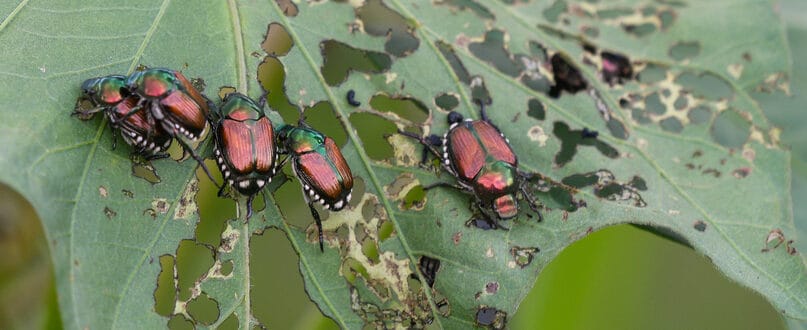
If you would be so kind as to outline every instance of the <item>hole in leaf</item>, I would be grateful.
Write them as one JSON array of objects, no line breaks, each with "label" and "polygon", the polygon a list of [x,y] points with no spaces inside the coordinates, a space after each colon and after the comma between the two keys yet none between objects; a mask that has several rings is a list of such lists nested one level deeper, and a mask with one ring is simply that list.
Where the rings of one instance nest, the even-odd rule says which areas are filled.
[{"label": "hole in leaf", "polygon": [[320,47],[323,60],[321,72],[329,86],[334,86],[338,85],[346,80],[351,71],[356,71],[371,74],[383,73],[390,69],[393,60],[385,53],[377,52],[355,48],[335,40],[326,40],[320,43]]},{"label": "hole in leaf", "polygon": [[[260,262],[250,262],[250,272],[252,308],[253,315],[260,323],[269,325],[273,328],[282,329],[293,329],[309,317],[311,312],[317,310],[314,304],[306,295],[299,269],[299,260],[295,251],[284,233],[276,229],[267,229],[261,234],[252,235],[250,239],[250,252],[251,260]],[[329,319],[323,318],[329,328],[336,328],[335,324]],[[343,281],[337,277],[330,280]],[[297,190],[296,195],[302,194]],[[318,246],[316,253],[319,254]],[[285,279],[280,281],[274,279]]]},{"label": "hole in leaf", "polygon": [[169,320],[167,325],[170,330],[194,330],[195,328],[194,323],[186,318],[180,314],[174,314]]},{"label": "hole in leaf", "polygon": [[666,30],[671,26],[672,26],[674,22],[676,17],[675,12],[674,12],[670,10],[664,10],[666,11],[661,11],[659,14],[659,18],[661,22],[661,30]]},{"label": "hole in leaf", "polygon": [[296,4],[291,0],[275,0],[280,8],[284,15],[288,17],[296,17],[298,13],[298,8]]},{"label": "hole in leaf", "polygon": [[149,163],[143,163],[133,160],[132,167],[132,175],[139,178],[143,179],[151,184],[155,184],[161,182],[161,178],[157,174],[153,166]]},{"label": "hole in leaf", "polygon": [[202,276],[207,274],[208,270],[213,266],[215,257],[213,250],[208,246],[187,239],[181,241],[177,250],[176,265],[178,280],[178,300],[185,301],[191,298],[191,289],[194,285]]},{"label": "hole in leaf", "polygon": [[557,23],[559,18],[561,14],[567,11],[567,4],[565,0],[556,0],[552,5],[543,11],[544,18],[553,23]]},{"label": "hole in leaf", "polygon": [[440,267],[440,261],[426,256],[422,256],[419,260],[418,265],[419,270],[423,275],[429,287],[433,287],[436,277],[438,271]]},{"label": "hole in leaf", "polygon": [[649,112],[654,114],[661,115],[666,112],[666,106],[662,103],[660,95],[657,93],[651,93],[645,100],[645,110]]},{"label": "hole in leaf", "polygon": [[645,68],[638,74],[637,78],[641,83],[650,84],[659,82],[665,79],[667,74],[667,69],[663,67],[653,64],[647,64]]},{"label": "hole in leaf", "polygon": [[419,44],[419,40],[414,34],[415,26],[411,25],[403,16],[387,7],[381,0],[367,0],[364,5],[356,9],[356,17],[363,21],[364,30],[369,34],[375,36],[383,36],[387,38],[385,45],[386,52],[398,57],[403,57],[408,55],[417,50]]},{"label": "hole in leaf", "polygon": [[506,324],[507,313],[499,310],[493,307],[488,307],[483,305],[478,308],[476,314],[475,318],[477,325],[493,329],[504,329]]},{"label": "hole in leaf", "polygon": [[689,111],[688,116],[690,122],[694,124],[698,124],[708,122],[712,117],[712,110],[708,106],[704,105],[699,105]]},{"label": "hole in leaf", "polygon": [[453,71],[460,81],[466,84],[470,84],[471,79],[470,74],[462,62],[456,54],[452,46],[449,44],[442,41],[437,41],[436,44],[437,47],[449,63]]},{"label": "hole in leaf", "polygon": [[652,23],[645,23],[637,25],[630,24],[626,24],[622,26],[625,31],[630,34],[638,38],[641,38],[653,33],[656,31],[656,26]]},{"label": "hole in leaf", "polygon": [[282,63],[276,57],[266,56],[258,66],[257,74],[257,78],[262,88],[267,94],[267,105],[280,113],[285,122],[289,123],[296,122],[292,119],[297,117],[299,112],[297,107],[289,100],[284,86],[286,73]]},{"label": "hole in leaf", "polygon": [[555,86],[550,90],[549,95],[556,98],[560,96],[561,91],[566,91],[573,94],[578,92],[587,88],[587,82],[582,76],[578,69],[571,65],[564,57],[559,54],[552,55],[551,61],[555,82]]},{"label": "hole in leaf", "polygon": [[706,223],[700,220],[697,220],[693,225],[694,229],[695,229],[700,232],[704,232],[707,228],[707,227]]},{"label": "hole in leaf", "polygon": [[273,22],[268,25],[264,41],[262,42],[261,47],[267,54],[274,56],[283,56],[287,54],[293,46],[293,41],[283,25]]},{"label": "hole in leaf", "polygon": [[602,61],[603,79],[611,85],[616,83],[621,84],[624,80],[631,79],[633,75],[633,69],[629,59],[625,56],[619,54],[607,52],[602,52],[601,55]]},{"label": "hole in leaf", "polygon": [[683,129],[683,125],[678,118],[673,117],[669,117],[660,121],[660,125],[662,129],[669,132],[680,133]]},{"label": "hole in leaf", "polygon": [[510,251],[512,256],[519,267],[523,269],[529,265],[533,261],[534,255],[541,250],[537,247],[522,247],[514,246]]},{"label": "hole in leaf", "polygon": [[719,77],[709,73],[697,75],[692,73],[687,72],[676,78],[675,82],[681,85],[686,90],[691,92],[695,97],[718,101],[722,99],[728,99],[734,94],[731,86]]},{"label": "hole in leaf", "polygon": [[543,104],[537,99],[532,98],[528,102],[528,111],[527,113],[529,116],[538,120],[545,120],[545,108]]},{"label": "hole in leaf", "polygon": [[423,102],[412,97],[406,96],[394,96],[392,97],[383,93],[379,93],[371,97],[370,104],[373,109],[383,112],[392,112],[405,119],[413,123],[422,124],[428,119],[429,114],[429,110]]},{"label": "hole in leaf", "polygon": [[[304,108],[305,120],[308,124],[327,136],[333,139],[337,146],[344,146],[347,142],[347,133],[342,123],[337,116],[337,115],[330,102],[324,101],[319,101],[311,107]],[[298,119],[295,119],[292,123],[296,123]]]},{"label": "hole in leaf", "polygon": [[721,112],[714,121],[710,131],[713,139],[720,144],[728,148],[738,149],[742,147],[749,137],[751,124],[736,111],[732,109],[728,109]]},{"label": "hole in leaf", "polygon": [[356,128],[357,132],[363,143],[368,156],[375,160],[382,160],[391,161],[391,158],[394,157],[394,151],[392,146],[387,139],[387,137],[397,132],[397,126],[387,119],[372,113],[352,113],[349,118],[352,125]]},{"label": "hole in leaf", "polygon": [[442,110],[447,111],[451,111],[459,105],[459,101],[458,97],[454,94],[444,93],[440,93],[434,98],[434,102],[436,106]]},{"label": "hole in leaf", "polygon": [[155,306],[155,310],[158,314],[166,317],[171,315],[174,310],[176,299],[176,288],[174,284],[174,257],[171,255],[164,255],[159,258],[160,267],[161,269],[157,279],[157,287],[154,292]]},{"label": "hole in leaf", "polygon": [[473,42],[468,45],[468,50],[478,58],[491,64],[498,70],[503,73],[512,77],[517,77],[524,69],[523,64],[515,60],[513,56],[509,53],[505,44],[506,34],[501,30],[494,29],[486,32],[483,41],[478,43]]},{"label": "hole in leaf", "polygon": [[619,152],[614,148],[598,139],[588,138],[583,139],[583,130],[571,130],[568,125],[562,122],[554,122],[553,134],[557,136],[561,141],[561,146],[560,150],[555,157],[555,162],[558,167],[562,167],[572,160],[577,151],[577,146],[594,146],[599,152],[605,156],[613,159],[619,157]]},{"label": "hole in leaf", "polygon": [[696,40],[691,42],[679,42],[673,45],[669,50],[669,56],[675,60],[680,61],[693,58],[699,55],[701,48],[700,44]]},{"label": "hole in leaf", "polygon": [[219,317],[220,312],[218,302],[213,299],[209,298],[207,294],[203,292],[200,295],[188,302],[187,307],[188,314],[192,317],[195,322],[204,325],[212,325]]},{"label": "hole in leaf", "polygon": [[597,11],[596,15],[601,19],[615,19],[624,16],[628,16],[633,14],[634,10],[629,8],[608,8],[606,9],[601,9]]}]

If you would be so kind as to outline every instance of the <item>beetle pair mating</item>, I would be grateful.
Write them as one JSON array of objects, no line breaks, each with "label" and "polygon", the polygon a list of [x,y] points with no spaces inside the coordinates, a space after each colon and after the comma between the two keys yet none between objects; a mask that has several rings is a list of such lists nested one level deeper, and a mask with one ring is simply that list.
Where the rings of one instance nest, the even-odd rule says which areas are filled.
[{"label": "beetle pair mating", "polygon": [[[498,221],[514,218],[518,213],[517,193],[521,192],[532,210],[537,214],[540,222],[542,217],[536,202],[526,189],[525,184],[532,175],[518,169],[518,160],[507,139],[501,132],[488,118],[483,104],[480,104],[481,120],[464,119],[462,115],[452,111],[448,116],[449,129],[442,138],[436,135],[424,137],[409,132],[399,131],[400,134],[416,139],[425,146],[422,162],[425,164],[429,151],[439,158],[443,167],[458,180],[458,185],[440,182],[424,187],[427,190],[440,186],[452,187],[475,196],[478,208],[493,224],[495,228],[504,228]],[[442,153],[437,149],[442,146]]]},{"label": "beetle pair mating", "polygon": [[[152,68],[136,72],[129,76],[113,75],[88,79],[82,85],[83,98],[90,101],[94,107],[90,109],[77,109],[72,113],[86,119],[98,112],[104,112],[113,130],[120,130],[125,142],[135,148],[135,153],[143,156],[149,160],[169,157],[166,151],[174,138],[180,143],[184,151],[191,155],[202,167],[212,181],[212,176],[203,162],[190,145],[199,141],[204,135],[208,126],[208,117],[213,106],[212,102],[196,90],[190,82],[180,72],[162,68]],[[113,139],[113,149],[116,144]]]},{"label": "beetle pair mating", "polygon": [[[349,202],[353,185],[353,177],[350,169],[334,140],[313,129],[305,123],[302,111],[298,126],[284,125],[275,133],[271,122],[264,112],[265,96],[257,103],[241,93],[231,93],[226,96],[220,109],[217,113],[218,119],[214,129],[216,140],[216,159],[225,181],[240,193],[247,196],[247,219],[251,218],[253,198],[271,179],[287,160],[291,160],[293,169],[304,189],[304,197],[317,225],[320,248],[323,251],[323,238],[321,220],[313,204],[318,202],[326,209],[338,211],[344,208]],[[279,154],[288,154],[286,158],[278,162]],[[218,192],[221,197],[224,188]]]}]

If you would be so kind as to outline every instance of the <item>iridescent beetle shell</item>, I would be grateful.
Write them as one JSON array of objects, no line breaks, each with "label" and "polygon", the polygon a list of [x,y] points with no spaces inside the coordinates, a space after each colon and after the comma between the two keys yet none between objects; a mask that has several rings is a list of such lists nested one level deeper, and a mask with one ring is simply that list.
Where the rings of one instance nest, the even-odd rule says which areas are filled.
[{"label": "iridescent beetle shell", "polygon": [[317,211],[312,204],[319,203],[326,209],[333,211],[338,211],[346,207],[350,201],[353,184],[353,176],[348,164],[333,139],[307,126],[301,118],[299,127],[287,125],[278,130],[277,137],[279,153],[289,154],[292,162],[292,166],[303,187],[303,194],[318,228],[320,250],[323,250],[323,237],[321,220]]},{"label": "iridescent beetle shell", "polygon": [[207,119],[210,112],[210,102],[186,79],[182,73],[174,70],[162,68],[152,68],[133,73],[127,80],[127,85],[130,90],[148,102],[147,106],[151,114],[163,127],[166,131],[173,132],[175,136],[180,134],[194,141],[199,139],[207,127]]},{"label": "iridescent beetle shell", "polygon": [[326,209],[338,211],[344,208],[350,202],[353,183],[353,178],[350,168],[334,140],[311,128],[286,125],[278,131],[278,141],[283,153],[289,153],[292,158],[293,169],[302,183],[306,200],[312,202],[321,204]]},{"label": "iridescent beetle shell", "polygon": [[248,196],[247,210],[247,219],[252,215],[251,202],[254,196],[269,183],[276,172],[276,164],[278,156],[272,123],[259,105],[245,95],[238,93],[232,93],[227,95],[218,113],[219,119],[214,130],[216,142],[215,156],[225,181],[241,194]]},{"label": "iridescent beetle shell", "polygon": [[[162,129],[151,127],[148,122],[144,112],[134,110],[140,104],[140,99],[137,95],[129,94],[126,88],[126,76],[111,75],[102,77],[92,78],[83,82],[82,87],[83,96],[91,102],[96,108],[88,111],[103,111],[109,120],[112,127],[121,131],[121,135],[128,144],[136,148],[135,152],[149,157],[159,155],[169,147],[173,138]],[[76,113],[83,113],[77,109]]]},{"label": "iridescent beetle shell", "polygon": [[509,142],[497,128],[487,121],[481,120],[463,120],[456,112],[448,117],[452,120],[450,128],[443,137],[443,160],[446,166],[450,168],[463,186],[472,191],[484,206],[493,210],[500,219],[509,219],[515,217],[518,212],[516,196],[520,187],[520,177],[517,169],[518,165],[517,157],[510,146]]}]

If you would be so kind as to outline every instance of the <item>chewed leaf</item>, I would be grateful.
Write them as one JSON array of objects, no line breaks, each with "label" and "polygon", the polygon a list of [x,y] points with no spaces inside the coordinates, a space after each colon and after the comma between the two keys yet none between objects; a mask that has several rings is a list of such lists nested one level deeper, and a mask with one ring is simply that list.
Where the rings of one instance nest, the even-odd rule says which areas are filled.
[{"label": "chewed leaf", "polygon": [[[671,1],[521,1],[468,0],[427,3],[393,0],[349,1],[253,1],[144,3],[126,0],[108,8],[71,2],[41,4],[31,0],[0,7],[0,43],[11,46],[0,57],[0,142],[0,180],[21,192],[41,214],[53,257],[63,320],[68,328],[155,328],[168,326],[262,326],[253,314],[250,242],[269,231],[283,232],[299,257],[307,293],[323,312],[343,328],[384,327],[504,328],[542,269],[568,245],[603,227],[627,222],[653,228],[695,248],[732,279],[762,294],[789,319],[807,320],[807,273],[790,205],[790,155],[779,143],[779,130],[769,123],[752,92],[788,92],[789,50],[773,6],[766,0],[718,3]],[[307,123],[335,139],[356,179],[349,205],[338,213],[316,206],[323,220],[325,253],[319,251],[317,230],[291,167],[281,169],[254,203],[255,215],[247,224],[243,205],[217,213],[202,201],[215,198],[217,188],[189,161],[130,159],[128,145],[112,146],[113,134],[102,119],[79,120],[68,117],[78,102],[80,82],[90,77],[131,73],[141,65],[173,67],[196,81],[215,104],[227,92],[239,91],[257,99],[264,95],[274,125],[298,122],[301,111]],[[397,132],[440,136],[448,130],[449,111],[480,120],[479,105],[508,139],[524,175],[518,217],[494,222],[472,195],[429,184],[457,182],[430,153],[423,164],[422,144]],[[529,197],[538,199],[543,220],[527,204]],[[210,140],[199,145],[200,153],[210,148]],[[238,195],[225,188],[224,199]]]}]

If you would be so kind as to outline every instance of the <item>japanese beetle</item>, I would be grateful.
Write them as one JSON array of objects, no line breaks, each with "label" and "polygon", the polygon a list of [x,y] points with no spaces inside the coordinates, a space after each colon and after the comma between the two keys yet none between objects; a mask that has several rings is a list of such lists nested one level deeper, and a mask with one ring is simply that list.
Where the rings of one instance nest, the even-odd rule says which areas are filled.
[{"label": "japanese beetle", "polygon": [[277,134],[278,152],[290,155],[284,161],[291,159],[294,172],[301,182],[305,199],[315,220],[318,229],[320,249],[323,250],[323,238],[321,220],[313,204],[318,202],[327,210],[338,211],[347,206],[351,198],[351,193],[353,185],[353,176],[349,167],[340,150],[333,139],[312,128],[305,123],[302,113],[297,126],[285,125],[279,129]]},{"label": "japanese beetle", "polygon": [[[442,138],[432,134],[426,138],[401,130],[399,133],[419,140],[425,146],[423,162],[425,162],[428,150],[440,158],[442,166],[457,179],[459,186],[443,182],[424,187],[425,190],[440,186],[452,187],[475,196],[479,208],[493,223],[497,227],[502,227],[497,220],[509,220],[518,214],[517,194],[520,191],[528,201],[531,209],[536,212],[540,222],[542,217],[533,199],[528,193],[524,184],[530,175],[519,170],[517,157],[510,145],[509,141],[487,117],[484,105],[480,104],[481,120],[464,119],[462,115],[453,111],[448,116],[449,129]],[[442,145],[442,153],[436,149]]]},{"label": "japanese beetle", "polygon": [[[276,163],[278,155],[275,143],[274,129],[270,120],[264,113],[265,98],[261,98],[260,104],[256,104],[253,100],[240,93],[230,93],[225,98],[217,114],[218,120],[214,128],[215,141],[216,145],[215,152],[216,160],[225,181],[241,194],[248,196],[246,219],[250,218],[252,214],[252,201],[255,195],[269,183],[276,172]],[[223,196],[224,184],[219,191],[219,196]]]},{"label": "japanese beetle", "polygon": [[[148,123],[145,113],[141,112],[131,113],[138,105],[141,99],[136,95],[129,94],[125,87],[126,77],[119,75],[112,75],[88,79],[82,83],[82,97],[92,103],[94,108],[86,110],[76,109],[72,114],[86,117],[102,110],[107,117],[110,125],[115,131],[120,130],[126,143],[136,148],[135,152],[144,156],[149,160],[169,156],[162,151],[167,150],[173,138],[161,128],[153,128]],[[113,150],[116,145],[113,139]]]},{"label": "japanese beetle", "polygon": [[[199,140],[207,129],[210,109],[215,107],[210,100],[203,96],[179,71],[163,68],[150,68],[134,73],[127,78],[126,85],[130,92],[139,96],[142,100],[133,113],[145,108],[146,116],[152,127],[160,126],[173,137],[181,136],[195,142]],[[208,176],[214,181],[203,161],[195,152],[188,143],[181,138],[176,139],[183,147],[200,165]]]}]

